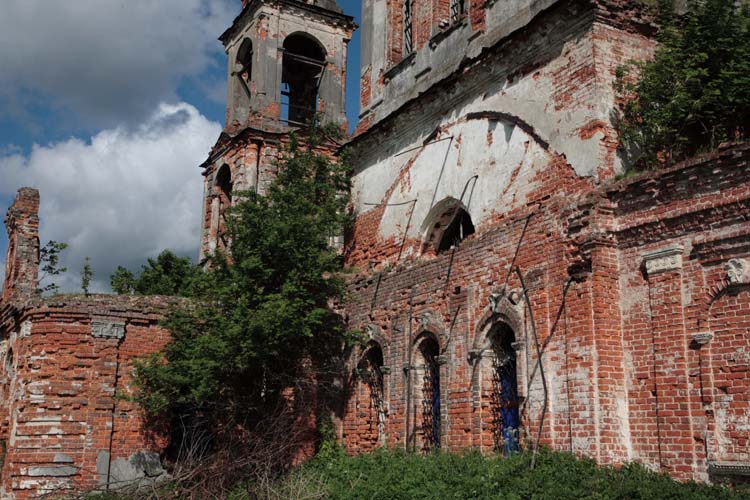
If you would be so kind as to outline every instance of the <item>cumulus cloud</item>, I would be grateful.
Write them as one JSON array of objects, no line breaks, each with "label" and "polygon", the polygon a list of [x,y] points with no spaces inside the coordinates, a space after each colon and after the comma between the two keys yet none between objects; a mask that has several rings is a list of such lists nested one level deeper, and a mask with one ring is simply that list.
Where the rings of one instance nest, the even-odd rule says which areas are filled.
[{"label": "cumulus cloud", "polygon": [[61,263],[69,267],[69,273],[60,283],[69,291],[79,290],[81,269],[86,256],[90,256],[95,275],[95,290],[103,291],[109,288],[109,275],[118,264],[137,270],[144,260],[167,248],[187,256],[196,257],[200,230],[199,217],[202,207],[202,178],[198,166],[204,161],[222,126],[208,120],[188,103],[174,105],[161,104],[151,116],[138,126],[112,128],[98,133],[88,141],[72,139],[47,146],[35,146],[28,155],[16,154],[0,156],[0,197],[10,196],[21,186],[37,187],[41,192],[40,227],[42,244],[51,239],[71,244]]},{"label": "cumulus cloud", "polygon": [[29,109],[51,107],[63,117],[72,115],[72,119],[83,119],[88,126],[98,127],[138,123],[160,102],[177,102],[176,89],[185,78],[194,78],[212,68],[222,69],[225,64],[221,45],[216,39],[240,10],[240,0],[3,0],[0,26],[0,108],[19,120],[40,128]]}]

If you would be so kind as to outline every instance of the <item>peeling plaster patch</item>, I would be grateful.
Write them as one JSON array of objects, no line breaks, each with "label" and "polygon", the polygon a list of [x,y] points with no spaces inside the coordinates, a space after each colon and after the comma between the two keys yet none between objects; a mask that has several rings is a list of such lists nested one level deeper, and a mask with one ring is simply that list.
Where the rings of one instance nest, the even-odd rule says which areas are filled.
[{"label": "peeling plaster patch", "polygon": [[27,475],[31,477],[68,477],[76,475],[79,470],[73,466],[51,466],[49,467],[30,467],[28,470]]},{"label": "peeling plaster patch", "polygon": [[114,322],[103,320],[92,320],[91,325],[92,335],[97,338],[107,338],[122,339],[125,335],[125,323]]},{"label": "peeling plaster patch", "polygon": [[97,471],[99,475],[99,485],[106,485],[108,472],[110,487],[115,489],[134,484],[150,484],[155,481],[163,480],[168,477],[166,471],[162,468],[159,456],[156,452],[141,451],[131,455],[128,459],[117,458],[109,462],[110,456],[108,452],[101,451],[97,459]]},{"label": "peeling plaster patch", "polygon": [[[403,238],[404,203],[417,198],[407,239],[420,239],[420,227],[431,209],[430,202],[434,196],[435,203],[448,197],[459,199],[470,177],[479,174],[479,181],[473,189],[468,189],[463,200],[476,226],[492,214],[501,213],[509,209],[511,204],[523,202],[527,193],[534,188],[531,180],[533,173],[549,163],[549,155],[535,140],[518,127],[502,122],[502,127],[497,126],[498,120],[478,119],[456,123],[445,127],[445,133],[462,139],[460,147],[449,147],[450,141],[429,145],[420,150],[409,169],[410,189],[404,192],[395,189],[386,203],[396,205],[386,207],[379,228],[381,238]],[[492,147],[487,147],[487,135],[492,132]],[[382,172],[383,165],[377,165],[368,170]],[[357,182],[364,184],[364,179]]]},{"label": "peeling plaster patch", "polygon": [[74,463],[73,459],[67,455],[63,453],[56,453],[53,459],[54,464],[55,463]]}]

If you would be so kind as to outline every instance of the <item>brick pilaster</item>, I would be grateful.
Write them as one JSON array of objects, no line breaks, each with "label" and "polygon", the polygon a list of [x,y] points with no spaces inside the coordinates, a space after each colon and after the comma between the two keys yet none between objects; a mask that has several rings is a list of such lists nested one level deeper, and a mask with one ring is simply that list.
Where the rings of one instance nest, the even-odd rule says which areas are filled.
[{"label": "brick pilaster", "polygon": [[688,341],[686,337],[682,284],[682,247],[676,246],[644,255],[644,262],[649,284],[649,295],[653,350],[653,368],[655,399],[655,417],[657,425],[659,464],[663,470],[678,479],[688,479],[692,477],[696,459],[693,441],[692,421],[690,412],[688,360]]}]

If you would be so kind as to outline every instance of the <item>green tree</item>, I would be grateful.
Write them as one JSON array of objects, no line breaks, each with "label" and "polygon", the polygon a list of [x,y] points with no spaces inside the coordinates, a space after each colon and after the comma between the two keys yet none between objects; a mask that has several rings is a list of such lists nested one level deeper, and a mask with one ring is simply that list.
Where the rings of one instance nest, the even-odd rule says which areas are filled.
[{"label": "green tree", "polygon": [[121,266],[118,266],[115,271],[110,277],[110,282],[112,290],[117,294],[124,295],[129,295],[135,293],[135,277],[133,273],[127,269]]},{"label": "green tree", "polygon": [[82,290],[87,297],[90,293],[90,287],[91,281],[93,277],[93,271],[90,264],[90,258],[87,256],[85,259],[84,265],[81,271],[81,286]]},{"label": "green tree", "polygon": [[[701,151],[714,148],[724,141],[748,138],[750,131],[750,10],[748,3],[731,0],[694,0],[688,4],[688,12],[683,16],[676,15],[666,1],[661,4],[659,42],[653,61],[634,63],[619,69],[616,89],[625,100],[618,126],[624,151],[639,168],[678,161]],[[638,78],[633,83],[631,70],[636,70]]]},{"label": "green tree", "polygon": [[[40,250],[40,255],[41,273],[39,280],[40,285],[44,281],[55,277],[68,271],[66,267],[60,267],[60,256],[62,252],[68,248],[68,244],[51,240]],[[46,293],[57,294],[60,288],[56,283],[50,282],[39,289],[39,293]]]},{"label": "green tree", "polygon": [[110,282],[114,292],[120,294],[159,295],[187,296],[191,295],[191,288],[194,280],[198,278],[202,272],[198,267],[194,266],[189,258],[179,257],[169,250],[165,250],[155,258],[149,258],[137,277],[124,267],[119,266],[110,277]]},{"label": "green tree", "polygon": [[327,132],[311,130],[303,148],[294,138],[279,164],[277,177],[264,197],[252,192],[237,193],[238,201],[229,213],[227,224],[231,245],[231,258],[219,252],[210,259],[210,271],[201,275],[192,285],[192,294],[196,299],[195,307],[173,312],[165,323],[174,336],[163,355],[153,357],[138,366],[139,401],[154,414],[182,414],[198,411],[227,418],[229,414],[248,421],[299,375],[300,360],[308,356],[330,357],[347,336],[340,317],[331,310],[330,303],[342,296],[344,289],[340,272],[343,258],[328,245],[331,237],[342,233],[349,218],[346,210],[349,188],[349,170],[344,163],[316,153],[316,147],[326,142]]}]

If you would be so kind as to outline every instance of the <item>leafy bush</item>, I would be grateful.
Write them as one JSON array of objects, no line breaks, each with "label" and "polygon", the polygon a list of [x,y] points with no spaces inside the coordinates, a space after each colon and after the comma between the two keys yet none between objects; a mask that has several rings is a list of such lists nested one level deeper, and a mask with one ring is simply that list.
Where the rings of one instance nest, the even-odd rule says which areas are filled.
[{"label": "leafy bush", "polygon": [[[713,149],[723,141],[744,139],[750,136],[750,8],[747,1],[723,0],[689,0],[688,11],[684,16],[677,16],[671,8],[671,0],[662,0],[657,50],[653,61],[631,64],[619,69],[616,89],[625,102],[618,125],[622,146],[634,164],[640,168],[670,163],[690,156],[702,150]],[[632,82],[633,72],[639,76]]]},{"label": "leafy bush", "polygon": [[741,499],[747,497],[724,488],[693,483],[678,483],[667,477],[650,472],[638,465],[628,464],[619,469],[598,466],[591,460],[578,458],[566,453],[542,451],[538,457],[536,468],[530,471],[531,454],[525,453],[505,458],[497,456],[483,456],[476,452],[461,454],[439,453],[428,455],[406,454],[402,452],[382,450],[372,454],[351,457],[342,453],[315,460],[304,469],[307,473],[319,478],[319,484],[324,484],[328,490],[327,498],[331,500],[442,500],[455,499],[490,500],[548,500],[665,500]]}]

